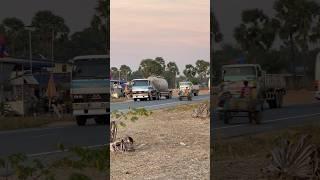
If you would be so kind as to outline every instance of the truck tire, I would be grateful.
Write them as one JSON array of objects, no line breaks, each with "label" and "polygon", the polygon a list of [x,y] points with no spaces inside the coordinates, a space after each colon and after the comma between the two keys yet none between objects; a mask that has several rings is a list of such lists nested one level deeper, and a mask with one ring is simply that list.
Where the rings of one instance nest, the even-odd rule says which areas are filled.
[{"label": "truck tire", "polygon": [[137,98],[133,98],[133,99],[136,103],[137,99]]},{"label": "truck tire", "polygon": [[80,126],[85,126],[86,125],[86,121],[87,121],[86,117],[82,116],[76,116],[77,125]]},{"label": "truck tire", "polygon": [[282,108],[283,106],[283,95],[279,95],[279,108]]},{"label": "truck tire", "polygon": [[229,112],[223,112],[219,115],[223,115],[219,117],[223,120],[224,124],[229,124],[230,122],[230,118],[231,120]]}]

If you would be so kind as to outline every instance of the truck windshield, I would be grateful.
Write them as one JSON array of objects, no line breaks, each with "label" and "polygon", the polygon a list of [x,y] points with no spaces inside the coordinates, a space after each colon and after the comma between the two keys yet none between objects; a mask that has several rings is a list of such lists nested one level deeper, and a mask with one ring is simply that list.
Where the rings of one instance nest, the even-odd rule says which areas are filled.
[{"label": "truck windshield", "polygon": [[148,86],[149,85],[147,80],[137,80],[133,81],[133,86]]},{"label": "truck windshield", "polygon": [[75,61],[73,68],[73,70],[72,79],[76,79],[74,80],[81,79],[104,79],[108,78],[108,72],[107,59],[82,59],[84,60],[79,60]]},{"label": "truck windshield", "polygon": [[180,82],[179,85],[182,86],[190,86],[193,85],[189,82]]},{"label": "truck windshield", "polygon": [[224,72],[223,78],[224,76],[224,81],[232,81],[247,80],[251,80],[255,79],[256,75],[256,71],[255,67],[227,67],[229,68],[224,68],[223,74]]}]

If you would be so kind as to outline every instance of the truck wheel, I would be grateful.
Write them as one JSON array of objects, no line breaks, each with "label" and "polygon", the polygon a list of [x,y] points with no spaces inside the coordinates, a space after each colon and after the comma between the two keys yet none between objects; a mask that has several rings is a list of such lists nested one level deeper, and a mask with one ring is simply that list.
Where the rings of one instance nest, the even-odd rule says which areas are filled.
[{"label": "truck wheel", "polygon": [[80,126],[85,126],[86,125],[86,121],[87,121],[86,117],[82,116],[78,116],[76,117],[77,125]]},{"label": "truck wheel", "polygon": [[136,102],[137,100],[137,98],[132,99]]},{"label": "truck wheel", "polygon": [[280,95],[279,98],[279,108],[282,108],[283,104],[283,95]]},{"label": "truck wheel", "polygon": [[255,124],[260,124],[262,119],[262,113],[260,111],[256,111],[255,113],[254,111],[254,118]]},{"label": "truck wheel", "polygon": [[224,122],[224,124],[229,124],[230,117],[229,112],[225,112],[221,113],[223,114],[222,118]]}]

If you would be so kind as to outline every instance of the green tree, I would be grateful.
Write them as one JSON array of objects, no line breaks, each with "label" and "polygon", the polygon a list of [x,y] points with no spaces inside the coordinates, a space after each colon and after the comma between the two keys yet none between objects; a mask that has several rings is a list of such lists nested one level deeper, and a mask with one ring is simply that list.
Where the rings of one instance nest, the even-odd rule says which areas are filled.
[{"label": "green tree", "polygon": [[2,23],[5,31],[9,40],[10,54],[13,57],[17,55],[16,52],[17,49],[23,49],[27,43],[22,41],[27,39],[26,38],[22,36],[26,36],[27,35],[25,32],[25,26],[22,20],[21,20],[17,18],[5,18]]},{"label": "green tree", "polygon": [[111,69],[111,73],[112,79],[119,79],[119,71],[117,67],[111,67],[110,71]]},{"label": "green tree", "polygon": [[276,37],[277,21],[269,18],[268,16],[264,14],[262,10],[256,9],[248,10],[242,12],[241,19],[242,17],[242,22],[239,26],[235,28],[234,32],[234,36],[236,40],[239,44],[242,49],[243,50],[248,53],[247,55],[248,60],[253,60],[256,64],[256,60],[258,55],[267,51],[271,48]]},{"label": "green tree", "polygon": [[173,79],[172,84],[172,86],[170,87],[174,88],[176,87],[176,83],[177,83],[176,79],[177,75],[179,75],[180,74],[179,69],[176,63],[174,62],[169,62],[167,65],[166,69],[169,74],[170,79]]},{"label": "green tree", "polygon": [[285,45],[289,46],[291,50],[291,55],[292,71],[296,77],[296,67],[297,63],[295,57],[297,53],[296,50],[297,46],[303,47],[303,49],[307,49],[308,44],[310,39],[309,40],[312,25],[314,24],[314,20],[315,16],[318,16],[319,12],[319,8],[318,4],[313,1],[303,0],[277,0],[274,4],[274,8],[276,12],[276,18],[279,23],[279,37],[283,40]]},{"label": "green tree", "polygon": [[154,61],[160,64],[162,68],[163,73],[164,72],[166,67],[166,63],[164,59],[161,57],[156,57]]},{"label": "green tree", "polygon": [[141,71],[137,70],[138,71],[133,71],[130,76],[129,79],[130,80],[136,79],[140,79],[143,78],[143,73]]},{"label": "green tree", "polygon": [[55,41],[63,39],[67,39],[70,31],[68,26],[65,24],[65,20],[61,17],[54,14],[50,11],[38,11],[32,19],[32,26],[35,27],[35,31],[33,34],[35,35],[36,43],[32,43],[37,46],[36,47],[39,54],[42,54],[47,57],[50,57],[51,53],[52,43],[53,38]]},{"label": "green tree", "polygon": [[163,69],[160,63],[159,63],[152,59],[146,59],[142,60],[139,67],[139,71],[142,72],[144,78],[146,78],[152,75],[159,76],[163,75]]},{"label": "green tree", "polygon": [[201,82],[206,82],[207,80],[207,75],[210,75],[210,63],[206,61],[202,60],[197,60],[196,65],[196,71],[199,76]]},{"label": "green tree", "polygon": [[197,73],[197,69],[192,65],[191,64],[187,64],[185,67],[185,71],[184,69],[183,74],[184,74],[186,78],[190,80],[190,79],[194,79]]},{"label": "green tree", "polygon": [[125,80],[128,81],[128,77],[131,75],[132,71],[130,67],[126,65],[121,65],[120,68],[120,73],[122,77],[125,77]]}]

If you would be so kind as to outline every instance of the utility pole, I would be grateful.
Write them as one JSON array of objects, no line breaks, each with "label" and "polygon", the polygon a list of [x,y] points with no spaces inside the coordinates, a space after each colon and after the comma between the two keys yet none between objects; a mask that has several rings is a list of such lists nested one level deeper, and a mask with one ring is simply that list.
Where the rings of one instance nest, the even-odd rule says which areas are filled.
[{"label": "utility pole", "polygon": [[31,75],[33,71],[32,62],[32,42],[31,37],[32,39],[31,29],[29,29],[29,52],[30,66]]},{"label": "utility pole", "polygon": [[51,49],[51,53],[52,67],[54,67],[54,42],[55,36],[54,38],[55,31],[54,33],[54,28],[52,28],[52,36]]}]

